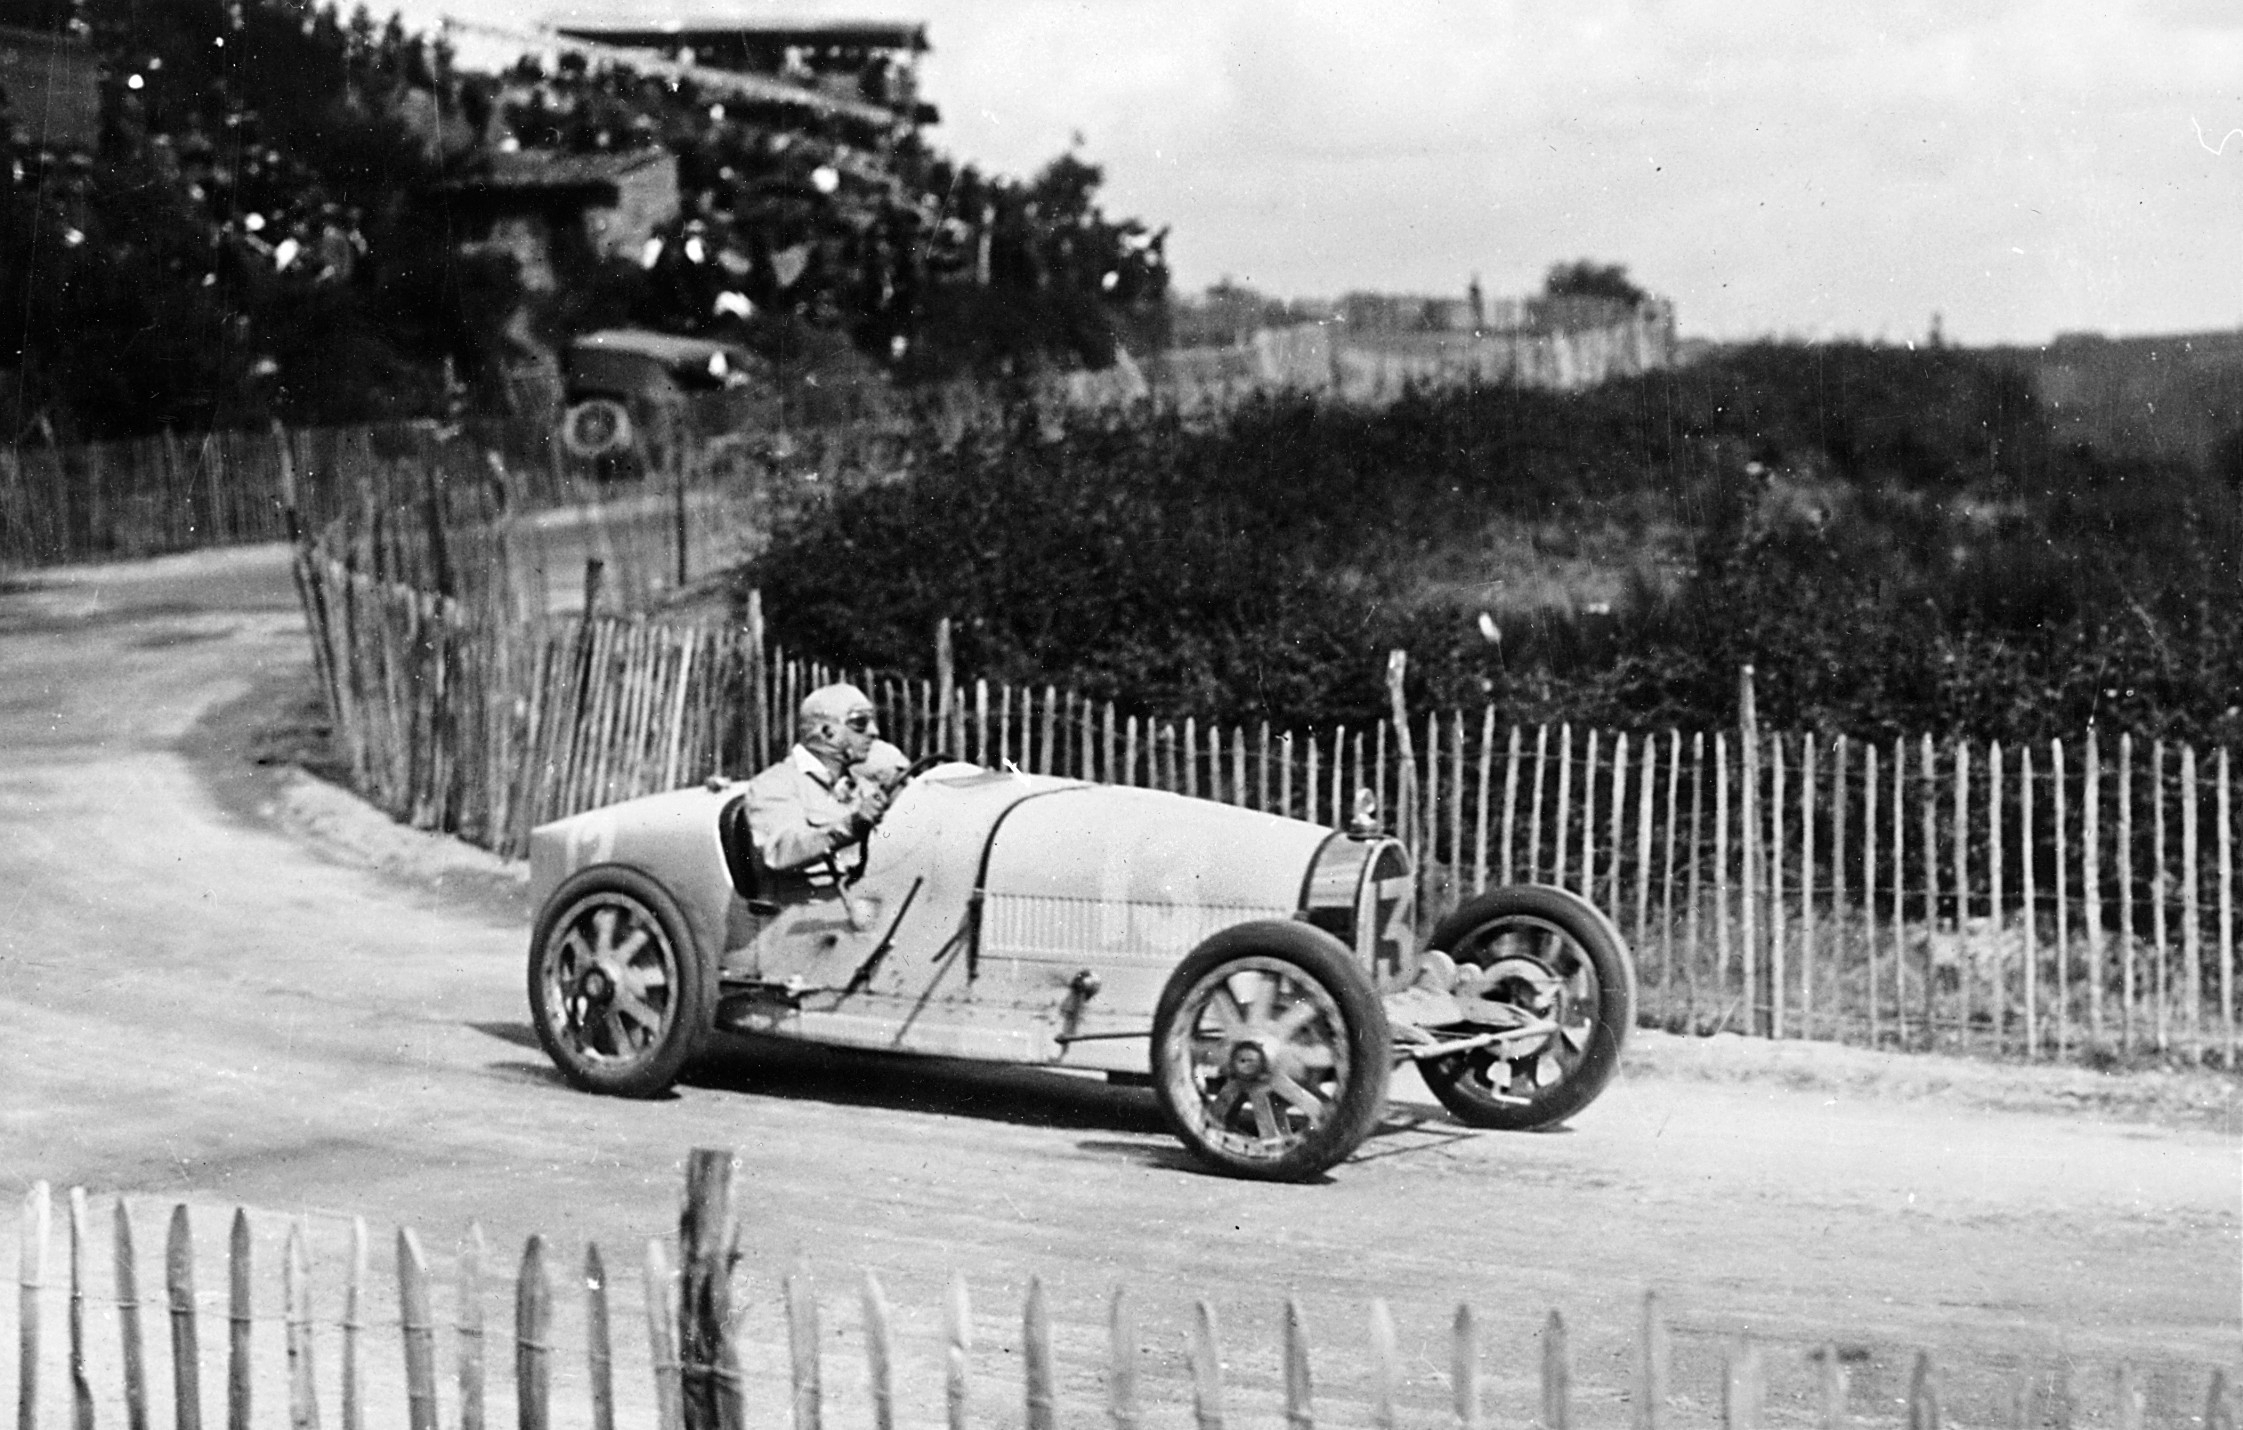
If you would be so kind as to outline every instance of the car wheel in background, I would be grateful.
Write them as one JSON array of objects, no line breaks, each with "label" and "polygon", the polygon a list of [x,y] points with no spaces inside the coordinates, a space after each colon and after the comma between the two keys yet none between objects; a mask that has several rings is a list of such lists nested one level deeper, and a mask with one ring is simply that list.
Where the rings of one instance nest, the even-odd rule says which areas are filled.
[{"label": "car wheel in background", "polygon": [[1300,1180],[1315,1176],[1350,1155],[1370,1132],[1384,1108],[1391,1063],[1390,1032],[1381,1002],[1367,975],[1344,946],[1324,931],[1290,921],[1263,921],[1226,929],[1196,948],[1171,974],[1156,1008],[1151,1068],[1156,1094],[1176,1134],[1199,1158],[1232,1175],[1267,1180]]},{"label": "car wheel in background", "polygon": [[564,415],[561,431],[562,445],[573,456],[588,460],[621,455],[630,448],[634,439],[633,422],[624,403],[610,398],[593,398],[571,405]]},{"label": "car wheel in background", "polygon": [[528,967],[528,993],[535,1029],[543,1048],[570,1082],[586,1090],[627,1097],[653,1097],[669,1089],[697,1048],[713,1016],[711,973],[674,901],[653,880],[623,867],[585,869],[565,882],[547,902],[535,925]]},{"label": "car wheel in background", "polygon": [[1450,1112],[1472,1126],[1525,1131],[1558,1123],[1588,1105],[1611,1079],[1634,1012],[1635,986],[1632,963],[1619,933],[1596,907],[1568,891],[1550,887],[1520,886],[1495,890],[1464,903],[1435,929],[1428,946],[1448,954],[1459,965],[1459,1001],[1486,1000],[1554,1026],[1538,1041],[1426,1060],[1418,1065],[1423,1080]]}]

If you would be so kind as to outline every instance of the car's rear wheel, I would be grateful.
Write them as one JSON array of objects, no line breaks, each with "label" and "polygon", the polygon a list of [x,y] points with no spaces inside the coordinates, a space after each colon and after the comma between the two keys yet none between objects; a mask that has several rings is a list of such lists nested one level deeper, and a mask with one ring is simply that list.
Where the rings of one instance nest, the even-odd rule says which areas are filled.
[{"label": "car's rear wheel", "polygon": [[1436,928],[1429,945],[1452,956],[1460,969],[1460,1001],[1497,1003],[1504,1022],[1547,1024],[1543,1035],[1418,1064],[1427,1086],[1453,1115],[1474,1126],[1525,1131],[1558,1123],[1589,1105],[1612,1077],[1633,1013],[1635,986],[1631,959],[1617,931],[1595,907],[1568,891],[1536,885],[1498,889],[1466,902]]},{"label": "car's rear wheel", "polygon": [[651,879],[623,867],[587,869],[567,880],[546,903],[533,932],[527,987],[536,1033],[545,1051],[571,1083],[591,1091],[626,1097],[653,1097],[669,1089],[698,1047],[712,1016],[712,977],[689,928],[670,896]]},{"label": "car's rear wheel", "polygon": [[1200,1158],[1226,1173],[1258,1180],[1299,1180],[1315,1176],[1350,1155],[1370,1132],[1384,1108],[1390,1065],[1390,1034],[1382,1005],[1367,975],[1336,938],[1302,923],[1271,921],[1239,925],[1206,941],[1178,965],[1165,986],[1155,1013],[1152,1054],[1155,1091],[1176,1134]]}]

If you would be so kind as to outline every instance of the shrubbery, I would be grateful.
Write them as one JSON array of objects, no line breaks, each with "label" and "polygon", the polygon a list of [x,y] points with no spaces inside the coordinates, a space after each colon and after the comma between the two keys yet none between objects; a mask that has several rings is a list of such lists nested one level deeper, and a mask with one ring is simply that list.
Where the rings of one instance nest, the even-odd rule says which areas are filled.
[{"label": "shrubbery", "polygon": [[[2075,733],[2088,722],[2197,737],[2237,732],[2236,498],[2189,466],[2055,445],[2029,383],[2001,362],[1960,351],[1768,344],[1576,396],[1503,389],[1418,394],[1382,412],[1332,408],[1299,397],[1261,400],[1205,431],[1161,415],[1075,426],[1054,442],[1031,420],[924,455],[912,477],[814,504],[743,577],[763,585],[782,639],[835,658],[926,673],[936,618],[954,618],[962,668],[1006,680],[1067,685],[1143,711],[1304,724],[1378,716],[1385,649],[1408,648],[1420,706],[1498,704],[1506,717],[1702,727],[1732,720],[1737,666],[1756,664],[1762,713],[1772,721],[1881,737],[1934,729],[2010,739]],[[1609,612],[1557,602],[1526,610],[1429,574],[1488,562],[1502,532],[1594,529],[1680,566],[1662,581],[1648,559]]]}]

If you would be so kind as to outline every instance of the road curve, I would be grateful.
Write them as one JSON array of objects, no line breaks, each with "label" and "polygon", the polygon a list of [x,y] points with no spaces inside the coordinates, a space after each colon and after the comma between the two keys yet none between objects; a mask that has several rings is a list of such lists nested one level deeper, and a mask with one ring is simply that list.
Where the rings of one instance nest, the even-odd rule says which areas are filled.
[{"label": "road curve", "polygon": [[[1625,1076],[1567,1131],[1530,1136],[1467,1133],[1405,1079],[1382,1132],[1323,1185],[1268,1188],[1201,1175],[1162,1132],[1149,1095],[1060,1076],[732,1046],[671,1100],[623,1104],[559,1086],[528,1034],[521,986],[526,914],[502,886],[449,892],[387,878],[290,836],[261,814],[250,712],[302,694],[309,656],[281,551],[259,549],[12,577],[0,599],[0,1192],[45,1179],[145,1202],[144,1255],[162,1202],[258,1208],[260,1245],[299,1215],[333,1254],[349,1217],[421,1227],[441,1263],[472,1218],[501,1249],[542,1231],[570,1266],[592,1240],[625,1266],[674,1219],[681,1158],[695,1145],[741,1154],[751,1385],[775,1388],[785,1343],[771,1288],[799,1256],[826,1286],[837,1347],[850,1344],[856,1278],[877,1270],[899,1312],[906,1420],[940,1419],[939,1299],[955,1272],[973,1287],[992,1423],[1007,1423],[1019,1299],[1031,1275],[1047,1284],[1069,1399],[1094,1404],[1110,1288],[1129,1285],[1145,1335],[1152,1424],[1188,1424],[1180,1330],[1202,1296],[1225,1328],[1235,1395],[1249,1419],[1274,1416],[1274,1329],[1283,1298],[1298,1296],[1319,1336],[1318,1393],[1352,1421],[1372,1391],[1359,1327],[1373,1297],[1391,1303],[1403,1348],[1405,1419],[1443,1417],[1449,1317],[1460,1299],[1479,1311],[1497,1418],[1530,1416],[1536,1337],[1550,1308],[1565,1311],[1587,1423],[1622,1424],[1636,1298],[1658,1287],[1676,1326],[1677,1418],[1705,1424],[1719,1411],[1718,1357],[1741,1334],[1764,1343],[1778,1409],[1807,1405],[1817,1344],[1850,1346],[1855,1413],[1891,1424],[1914,1346],[1937,1350],[1957,1419],[2007,1423],[2004,1377],[2073,1360],[2084,1422],[2109,1418],[2108,1370],[2124,1358],[2144,1368],[2153,1418],[2201,1413],[2203,1370],[2243,1350],[2243,1157],[2233,1133],[1696,1078]],[[862,1402],[858,1374],[833,1371],[833,1394]],[[751,1419],[784,1422],[777,1396]]]}]

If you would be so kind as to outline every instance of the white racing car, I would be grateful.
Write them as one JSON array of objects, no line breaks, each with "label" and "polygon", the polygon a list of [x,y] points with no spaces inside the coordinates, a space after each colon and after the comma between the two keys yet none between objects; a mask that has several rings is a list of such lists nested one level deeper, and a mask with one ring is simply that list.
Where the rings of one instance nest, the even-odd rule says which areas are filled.
[{"label": "white racing car", "polygon": [[946,763],[914,772],[869,840],[861,870],[805,895],[758,866],[737,786],[721,781],[583,813],[534,830],[528,995],[538,1038],[563,1075],[583,1089],[638,1098],[664,1093],[720,1028],[842,1046],[1149,1077],[1174,1132],[1201,1159],[1236,1176],[1289,1180],[1313,1177],[1351,1154],[1381,1118],[1391,1067],[1410,1059],[1450,1112],[1473,1126],[1524,1129],[1556,1123],[1591,1103],[1613,1074],[1634,1009],[1632,960],[1612,924],[1590,904],[1555,887],[1511,886],[1468,900],[1420,943],[1413,930],[1415,876],[1403,846],[1358,822],[1352,832],[1177,795]]}]

